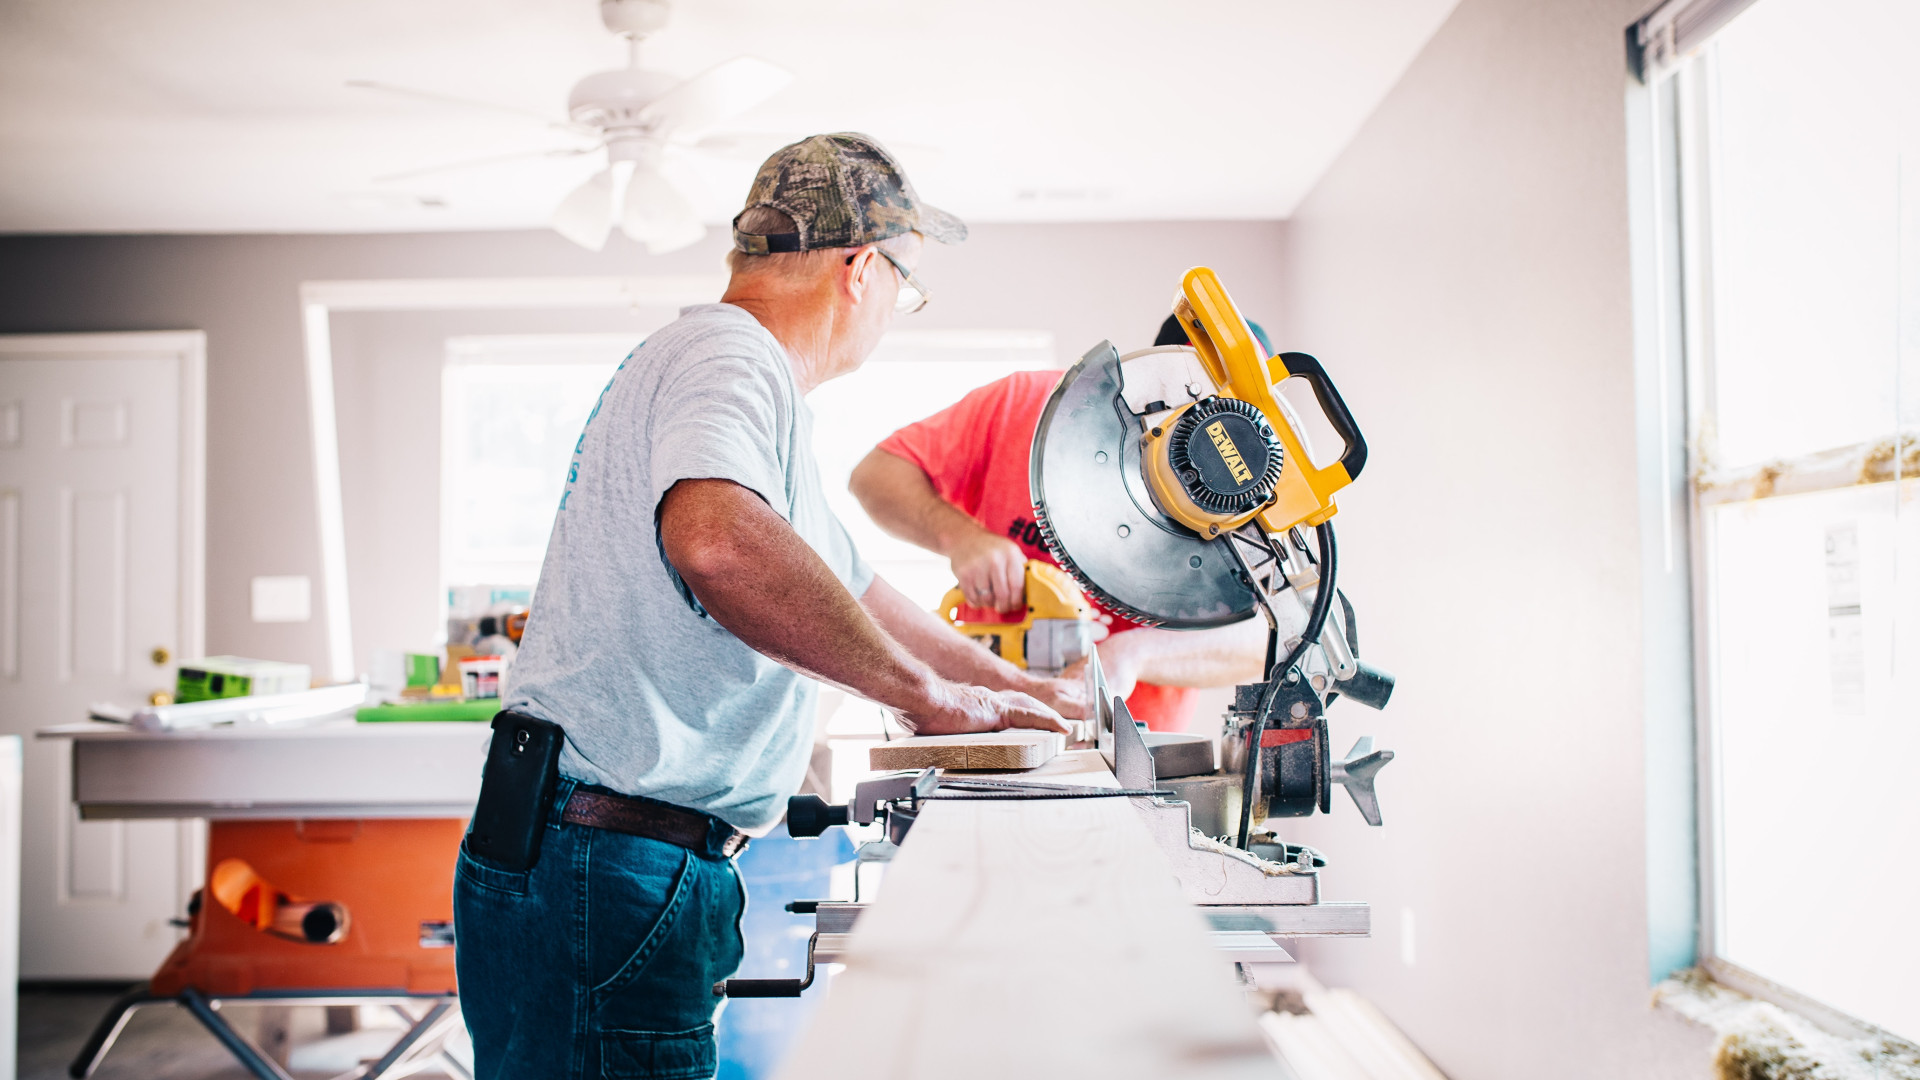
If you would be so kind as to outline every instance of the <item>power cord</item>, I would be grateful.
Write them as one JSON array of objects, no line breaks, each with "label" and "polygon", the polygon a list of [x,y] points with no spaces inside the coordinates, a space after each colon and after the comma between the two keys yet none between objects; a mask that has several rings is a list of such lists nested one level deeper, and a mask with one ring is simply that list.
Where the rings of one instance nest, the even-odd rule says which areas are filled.
[{"label": "power cord", "polygon": [[[1268,681],[1253,725],[1250,730],[1243,780],[1241,818],[1238,833],[1238,847],[1246,851],[1250,837],[1253,794],[1258,775],[1260,744],[1274,700],[1280,687],[1280,673],[1290,672],[1310,647],[1318,643],[1336,596],[1337,548],[1332,525],[1330,520],[1315,528],[1319,551],[1318,566],[1319,580],[1307,627],[1301,638],[1289,652],[1283,662],[1268,668]],[[1269,655],[1278,650],[1270,647]]]}]

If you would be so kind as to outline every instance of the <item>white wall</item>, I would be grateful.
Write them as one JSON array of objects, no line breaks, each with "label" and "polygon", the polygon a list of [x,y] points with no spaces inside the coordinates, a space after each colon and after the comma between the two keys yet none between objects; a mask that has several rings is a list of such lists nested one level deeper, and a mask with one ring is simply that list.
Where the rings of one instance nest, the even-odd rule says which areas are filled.
[{"label": "white wall", "polygon": [[1365,475],[1341,502],[1342,582],[1360,612],[1362,651],[1402,680],[1386,714],[1340,705],[1332,720],[1338,750],[1366,731],[1400,754],[1379,783],[1387,827],[1369,830],[1340,793],[1333,817],[1307,823],[1300,833],[1329,852],[1328,894],[1374,902],[1376,938],[1306,948],[1317,975],[1370,994],[1455,1080],[1708,1076],[1708,1036],[1649,1006],[1634,379],[1628,243],[1624,31],[1645,0],[1465,0],[1288,225],[1286,309],[1289,345],[1319,354],[1339,382],[1373,448]]},{"label": "white wall", "polygon": [[[721,273],[726,240],[718,235],[687,251],[653,258],[617,237],[604,253],[588,253],[544,231],[418,235],[0,237],[0,333],[196,328],[208,332],[208,649],[327,666],[297,288],[303,280]],[[433,625],[420,593],[397,588],[428,574],[437,582],[440,341],[451,334],[633,328],[649,324],[656,313],[580,312],[479,313],[459,315],[352,315],[335,319],[344,496],[356,649],[363,664],[369,647],[414,644],[419,628]],[[918,328],[1028,328],[1051,331],[1069,359],[1108,336],[1124,347],[1148,345],[1188,265],[1211,263],[1257,318],[1279,309],[1281,225],[1272,221],[977,227],[966,245],[929,250],[922,267],[936,298],[927,310],[901,323]],[[303,573],[315,583],[315,619],[306,624],[253,624],[247,604],[251,577]]]}]

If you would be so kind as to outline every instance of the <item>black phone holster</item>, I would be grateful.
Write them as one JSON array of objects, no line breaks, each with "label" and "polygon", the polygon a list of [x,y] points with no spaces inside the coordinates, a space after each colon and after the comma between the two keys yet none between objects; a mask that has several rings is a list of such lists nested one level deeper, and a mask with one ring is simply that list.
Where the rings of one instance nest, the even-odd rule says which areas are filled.
[{"label": "black phone holster", "polygon": [[558,781],[558,764],[565,733],[558,724],[510,711],[501,711],[492,719],[493,734],[484,770],[481,790],[465,841],[468,852],[514,872],[529,870],[536,864]]}]

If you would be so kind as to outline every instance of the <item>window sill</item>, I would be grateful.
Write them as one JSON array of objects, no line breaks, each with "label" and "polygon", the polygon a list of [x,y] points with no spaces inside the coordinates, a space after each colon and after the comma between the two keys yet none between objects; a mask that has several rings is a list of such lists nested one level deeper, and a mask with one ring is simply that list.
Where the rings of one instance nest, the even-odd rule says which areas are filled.
[{"label": "window sill", "polygon": [[1654,990],[1655,1003],[1717,1033],[1713,1064],[1723,1080],[1920,1080],[1920,1046],[1864,1023],[1726,962],[1709,957],[1699,966],[1660,983]]}]

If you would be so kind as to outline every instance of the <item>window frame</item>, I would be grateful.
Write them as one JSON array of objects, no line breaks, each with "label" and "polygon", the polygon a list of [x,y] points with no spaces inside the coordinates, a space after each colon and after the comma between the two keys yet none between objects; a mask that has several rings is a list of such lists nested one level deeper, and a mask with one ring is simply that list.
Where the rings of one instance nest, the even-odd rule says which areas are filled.
[{"label": "window frame", "polygon": [[1713,434],[1718,407],[1716,372],[1722,315],[1715,302],[1714,206],[1718,189],[1715,171],[1718,106],[1715,50],[1703,38],[1688,55],[1667,55],[1659,65],[1649,65],[1629,100],[1646,109],[1648,121],[1638,128],[1639,151],[1654,163],[1650,192],[1674,192],[1673,206],[1661,206],[1659,193],[1639,212],[1641,239],[1650,249],[1637,257],[1636,274],[1651,274],[1653,329],[1660,364],[1678,361],[1684,394],[1684,482],[1693,700],[1696,926],[1695,964],[1721,984],[1796,1013],[1834,1035],[1856,1039],[1885,1035],[1877,1027],[1739,965],[1725,956],[1724,809],[1715,611],[1719,610],[1713,509],[1731,503],[1852,488],[1863,483],[1900,483],[1920,475],[1912,463],[1915,441],[1896,415],[1893,431],[1841,448],[1730,467],[1715,464]]}]

